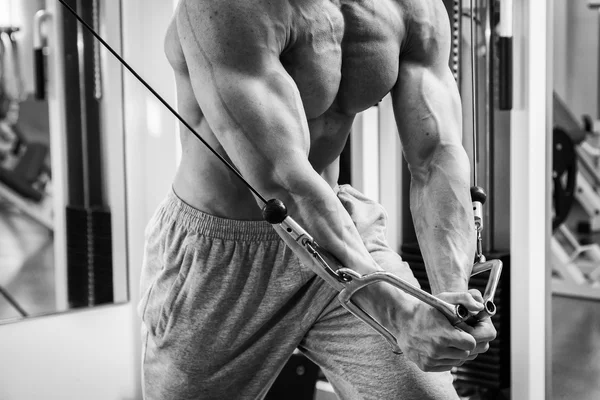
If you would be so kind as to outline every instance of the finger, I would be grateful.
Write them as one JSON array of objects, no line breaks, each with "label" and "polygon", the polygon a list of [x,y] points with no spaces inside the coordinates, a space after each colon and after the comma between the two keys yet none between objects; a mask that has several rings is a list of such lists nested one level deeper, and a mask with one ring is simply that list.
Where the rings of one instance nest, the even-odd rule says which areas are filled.
[{"label": "finger", "polygon": [[489,319],[488,320],[484,320],[475,325],[473,330],[470,334],[475,338],[477,342],[490,342],[496,338],[497,332],[494,326]]},{"label": "finger", "polygon": [[437,361],[448,360],[463,360],[470,356],[471,352],[452,347],[446,347],[436,351],[436,356],[431,358]]},{"label": "finger", "polygon": [[489,349],[489,343],[480,343],[482,344],[478,344],[475,349],[471,352],[471,355],[476,354],[481,354],[487,352]]},{"label": "finger", "polygon": [[430,363],[434,366],[440,366],[444,367],[453,366],[451,367],[459,366],[463,365],[468,359],[469,358],[464,358],[460,360],[448,359],[434,360]]},{"label": "finger", "polygon": [[479,321],[482,321],[486,319],[490,319],[491,317],[489,313],[485,310],[483,310],[475,315],[474,318],[475,319]]},{"label": "finger", "polygon": [[489,342],[495,339],[497,332],[490,319],[489,318],[484,320],[476,321],[472,326],[466,323],[462,323],[456,326],[460,329],[474,337],[477,343]]},{"label": "finger", "polygon": [[468,291],[477,302],[483,303],[483,297],[480,291],[476,289],[469,289]]},{"label": "finger", "polygon": [[465,292],[452,292],[454,293],[444,292],[446,293],[439,294],[438,297],[449,303],[454,304],[460,304],[466,307],[468,311],[472,313],[476,313],[482,311],[484,308],[483,304],[475,299],[471,293]]},{"label": "finger", "polygon": [[453,347],[458,349],[466,351],[471,352],[476,348],[477,343],[475,339],[472,335],[458,329],[455,329],[454,334],[448,339],[450,339],[449,343],[449,347]]},{"label": "finger", "polygon": [[440,364],[430,365],[423,367],[419,367],[425,372],[443,372],[450,371],[455,367],[462,365],[464,363],[460,362],[462,363],[456,363]]}]

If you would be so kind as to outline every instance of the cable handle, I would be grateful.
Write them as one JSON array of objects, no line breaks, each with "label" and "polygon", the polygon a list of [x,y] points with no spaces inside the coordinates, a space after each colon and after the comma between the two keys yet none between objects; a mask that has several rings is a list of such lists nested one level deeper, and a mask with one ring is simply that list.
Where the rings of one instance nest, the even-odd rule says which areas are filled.
[{"label": "cable handle", "polygon": [[475,262],[485,262],[486,260],[483,254],[482,241],[482,237],[481,233],[483,229],[484,224],[483,219],[483,204],[485,203],[487,196],[485,192],[481,187],[477,186],[473,186],[470,191],[474,216],[474,220],[476,231],[476,247]]},{"label": "cable handle", "polygon": [[38,100],[46,100],[46,65],[45,52],[44,39],[42,31],[42,25],[52,16],[47,10],[38,10],[34,16],[33,29],[33,40],[34,62],[35,94],[35,98]]}]

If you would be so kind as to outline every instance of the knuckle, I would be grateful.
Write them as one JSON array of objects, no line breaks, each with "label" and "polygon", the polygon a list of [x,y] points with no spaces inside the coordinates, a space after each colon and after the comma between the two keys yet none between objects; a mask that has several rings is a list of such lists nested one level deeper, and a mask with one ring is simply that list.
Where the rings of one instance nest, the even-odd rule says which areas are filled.
[{"label": "knuckle", "polygon": [[487,342],[493,341],[496,338],[497,334],[495,331],[493,331],[483,336],[482,341]]},{"label": "knuckle", "polygon": [[476,341],[474,340],[470,341],[469,341],[468,345],[469,349],[468,350],[469,352],[473,352],[476,349],[477,345]]},{"label": "knuckle", "polygon": [[438,351],[436,347],[432,346],[433,347],[428,348],[424,355],[424,359],[428,362],[436,357],[435,355],[439,352]]}]

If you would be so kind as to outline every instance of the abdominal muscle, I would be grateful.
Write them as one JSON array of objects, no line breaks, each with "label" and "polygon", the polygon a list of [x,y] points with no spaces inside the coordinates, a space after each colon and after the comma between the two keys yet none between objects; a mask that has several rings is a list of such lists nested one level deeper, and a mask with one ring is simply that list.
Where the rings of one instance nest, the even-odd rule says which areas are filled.
[{"label": "abdominal muscle", "polygon": [[[212,215],[225,218],[240,220],[262,220],[262,205],[238,176],[234,173],[193,135],[186,128],[182,127],[181,141],[183,150],[182,157],[173,182],[173,190],[184,202],[197,209]],[[320,172],[321,176],[332,188],[336,187],[339,174],[339,163],[336,156],[334,161],[330,163]],[[197,131],[216,150],[229,161],[229,159],[220,146],[207,124],[203,122],[197,126]],[[322,165],[322,162],[316,163]]]},{"label": "abdominal muscle", "polygon": [[[197,209],[212,215],[236,220],[262,220],[261,205],[246,184],[185,127],[181,125],[182,158],[173,183],[173,190],[184,202]],[[339,172],[338,157],[342,150],[352,123],[353,117],[340,113],[334,104],[323,115],[316,117],[309,117],[308,123],[311,142],[309,161],[313,167],[332,188],[336,188]],[[181,115],[213,149],[229,161],[229,158],[205,119],[194,95],[188,71],[178,40],[176,30],[172,24],[167,32],[166,43],[167,56],[174,70],[178,103],[178,110]]]}]

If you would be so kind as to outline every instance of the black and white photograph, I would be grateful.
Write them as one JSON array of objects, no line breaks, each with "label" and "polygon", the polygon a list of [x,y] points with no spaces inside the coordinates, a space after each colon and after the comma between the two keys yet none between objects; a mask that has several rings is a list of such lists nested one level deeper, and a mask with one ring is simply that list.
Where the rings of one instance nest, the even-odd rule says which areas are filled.
[{"label": "black and white photograph", "polygon": [[0,0],[0,400],[600,400],[600,0]]}]

